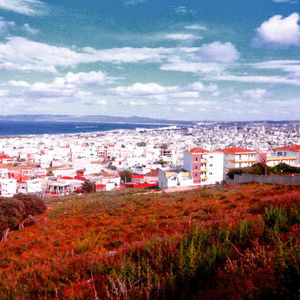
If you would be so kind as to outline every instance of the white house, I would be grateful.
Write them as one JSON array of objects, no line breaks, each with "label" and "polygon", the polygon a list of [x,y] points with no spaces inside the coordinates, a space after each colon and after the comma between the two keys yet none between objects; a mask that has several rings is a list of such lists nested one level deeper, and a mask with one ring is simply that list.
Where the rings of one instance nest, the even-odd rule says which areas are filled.
[{"label": "white house", "polygon": [[238,168],[249,167],[256,163],[258,163],[260,159],[260,156],[258,151],[247,149],[236,147],[232,148],[227,148],[219,150],[217,151],[223,153],[224,153],[224,177],[225,179],[226,175],[230,169],[234,168]]},{"label": "white house", "polygon": [[193,184],[193,178],[191,177],[189,172],[175,171],[166,171],[159,169],[158,178],[158,187],[162,189],[165,189],[170,187],[181,186],[192,186]]},{"label": "white house", "polygon": [[0,196],[5,197],[13,197],[17,192],[17,181],[13,178],[3,178],[5,179],[0,179]]},{"label": "white house", "polygon": [[266,162],[267,160],[267,165],[272,166],[274,166],[280,163],[285,163],[291,166],[300,167],[300,145],[290,145],[292,146],[279,147],[274,149],[274,152],[268,155],[267,153],[267,155]]}]

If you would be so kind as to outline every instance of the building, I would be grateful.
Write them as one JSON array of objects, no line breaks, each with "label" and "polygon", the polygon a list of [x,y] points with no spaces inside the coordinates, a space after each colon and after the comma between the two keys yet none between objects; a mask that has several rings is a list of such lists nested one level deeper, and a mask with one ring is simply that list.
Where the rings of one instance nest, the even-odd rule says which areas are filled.
[{"label": "building", "polygon": [[159,169],[158,178],[158,187],[162,189],[164,189],[177,186],[190,186],[194,185],[193,182],[193,178],[191,177],[189,172],[177,171],[166,171]]},{"label": "building", "polygon": [[290,146],[287,146],[275,148],[273,152],[269,155],[267,155],[266,162],[267,160],[267,165],[272,166],[274,166],[280,163],[285,163],[291,166],[300,167],[300,145],[294,145]]},{"label": "building", "polygon": [[220,152],[210,152],[200,147],[196,147],[184,152],[184,162],[183,167],[186,171],[190,172],[194,184],[204,185],[211,184],[221,183],[223,179],[224,161],[224,154]]},{"label": "building", "polygon": [[17,181],[13,178],[4,178],[0,179],[0,196],[3,197],[13,197],[17,192]]},{"label": "building", "polygon": [[236,147],[232,148],[227,148],[219,150],[217,151],[224,154],[224,180],[226,176],[230,169],[236,168],[240,168],[249,167],[256,163],[258,163],[260,159],[260,156],[258,151],[247,149]]}]

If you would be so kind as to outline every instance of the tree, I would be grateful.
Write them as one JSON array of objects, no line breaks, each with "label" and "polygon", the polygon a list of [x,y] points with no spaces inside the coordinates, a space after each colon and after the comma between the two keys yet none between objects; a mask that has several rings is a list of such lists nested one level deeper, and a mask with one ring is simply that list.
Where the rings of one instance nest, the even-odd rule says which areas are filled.
[{"label": "tree", "polygon": [[130,171],[126,170],[121,172],[120,171],[120,176],[124,183],[125,182],[131,182],[132,180],[132,175]]},{"label": "tree", "polygon": [[23,216],[25,206],[23,202],[17,199],[11,198],[2,198],[0,201],[0,230],[2,233],[2,237],[1,242],[6,242],[8,237],[9,231],[16,228]]},{"label": "tree", "polygon": [[29,219],[35,221],[34,216],[45,212],[47,208],[46,205],[42,199],[36,196],[20,194],[16,194],[13,198],[0,198],[0,232],[2,232],[2,237],[1,241],[3,242],[7,241],[8,235],[10,230],[19,227],[19,229],[24,229],[24,222]]},{"label": "tree", "polygon": [[46,211],[47,207],[43,199],[34,195],[20,194],[18,194],[13,197],[23,202],[24,206],[23,219],[21,219],[19,225],[19,230],[24,229],[24,222],[28,219],[35,219],[31,218],[36,215],[38,215]]},{"label": "tree", "polygon": [[95,183],[94,183],[90,181],[86,181],[82,184],[81,189],[82,193],[87,193],[96,192],[96,187]]}]

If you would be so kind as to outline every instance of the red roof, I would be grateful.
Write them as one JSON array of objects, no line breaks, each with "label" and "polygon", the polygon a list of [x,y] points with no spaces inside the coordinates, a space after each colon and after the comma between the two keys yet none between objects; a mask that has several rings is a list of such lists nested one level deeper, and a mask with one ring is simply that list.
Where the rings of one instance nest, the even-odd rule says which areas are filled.
[{"label": "red roof", "polygon": [[218,150],[218,151],[226,153],[234,153],[232,154],[239,153],[256,153],[258,152],[254,150],[241,148],[237,147],[232,147],[234,148],[227,148]]},{"label": "red roof", "polygon": [[291,146],[287,146],[275,148],[275,150],[285,150],[289,151],[300,152],[300,145],[289,145]]},{"label": "red roof", "polygon": [[210,152],[200,147],[196,147],[189,150],[191,151],[188,152],[193,153],[208,153]]}]

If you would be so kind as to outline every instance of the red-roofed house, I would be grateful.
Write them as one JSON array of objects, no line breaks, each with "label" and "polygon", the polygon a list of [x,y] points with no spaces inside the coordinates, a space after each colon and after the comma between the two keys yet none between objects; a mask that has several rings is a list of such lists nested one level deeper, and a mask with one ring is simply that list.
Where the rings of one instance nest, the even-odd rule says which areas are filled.
[{"label": "red-roofed house", "polygon": [[221,149],[217,151],[224,153],[224,176],[227,176],[226,175],[230,169],[235,168],[240,168],[247,167],[251,166],[256,163],[259,162],[259,152],[254,150],[247,149],[236,147],[231,148]]},{"label": "red-roofed house", "polygon": [[287,146],[275,148],[273,153],[269,155],[267,155],[267,164],[270,166],[274,166],[280,163],[285,163],[292,166],[300,167],[300,145],[290,145],[292,146]]}]

